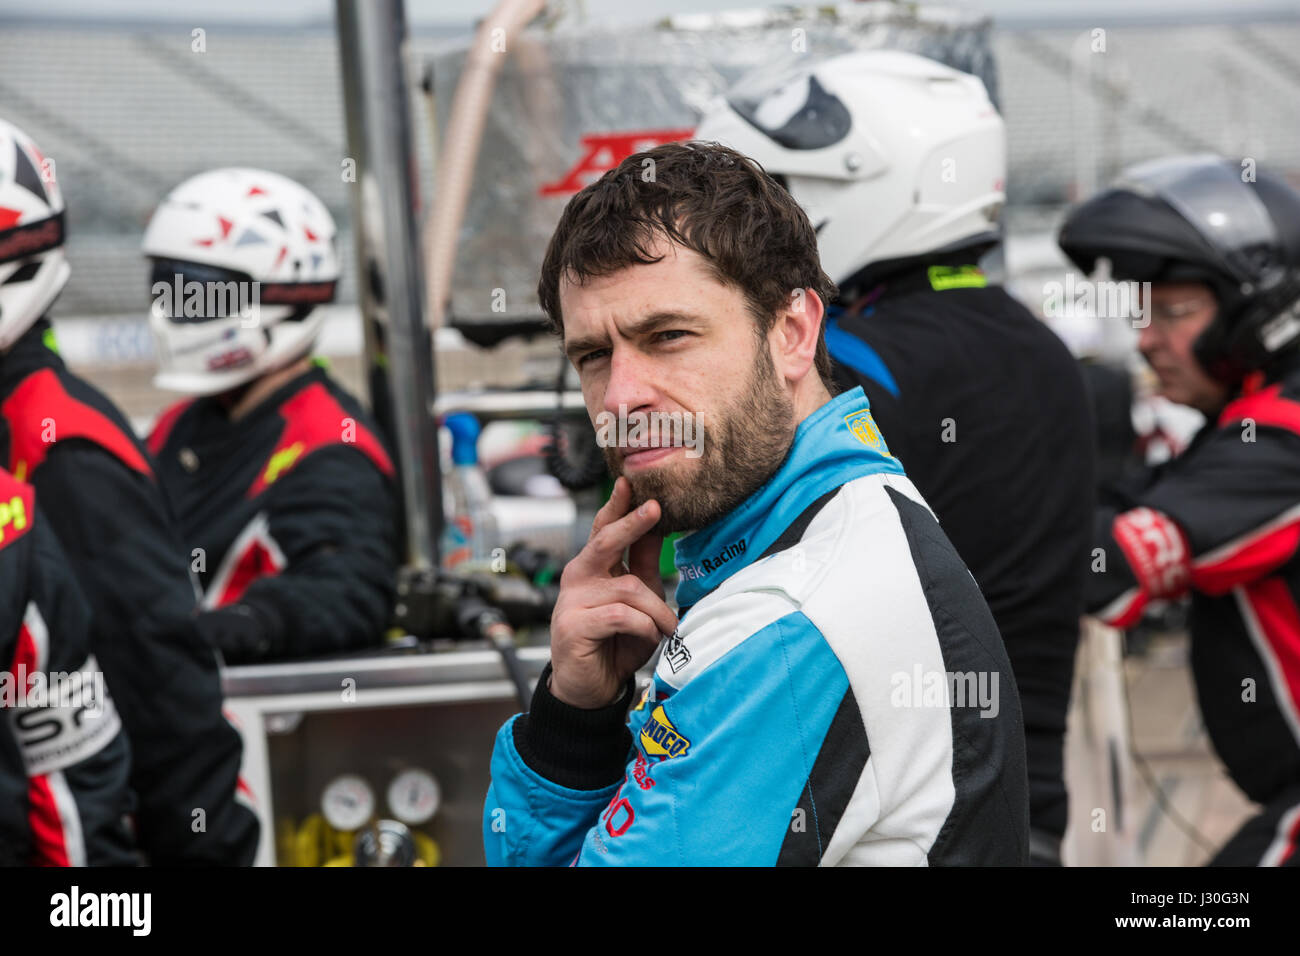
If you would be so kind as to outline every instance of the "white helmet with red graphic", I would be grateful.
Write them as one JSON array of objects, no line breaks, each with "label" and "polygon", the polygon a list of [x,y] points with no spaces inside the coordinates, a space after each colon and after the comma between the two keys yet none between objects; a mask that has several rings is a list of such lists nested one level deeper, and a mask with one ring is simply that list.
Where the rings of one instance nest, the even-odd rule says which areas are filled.
[{"label": "white helmet with red graphic", "polygon": [[303,186],[281,175],[256,169],[224,168],[200,174],[175,187],[154,212],[145,233],[142,250],[151,260],[151,324],[160,355],[156,386],[197,395],[221,393],[289,364],[311,351],[324,318],[315,306],[333,301],[339,276],[335,223],[323,203]]},{"label": "white helmet with red graphic", "polygon": [[16,127],[0,118],[0,350],[6,350],[46,312],[67,282],[71,271],[62,248],[64,240],[64,202],[54,174],[54,164],[43,156],[33,141]]}]

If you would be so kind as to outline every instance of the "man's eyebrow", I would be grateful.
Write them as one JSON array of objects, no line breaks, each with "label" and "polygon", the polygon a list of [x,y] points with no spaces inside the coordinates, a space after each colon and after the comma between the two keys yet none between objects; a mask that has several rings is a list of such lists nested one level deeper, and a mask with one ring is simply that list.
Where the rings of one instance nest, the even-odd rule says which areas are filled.
[{"label": "man's eyebrow", "polygon": [[668,325],[681,324],[699,325],[703,322],[703,317],[689,313],[672,310],[655,312],[630,324],[627,330],[628,334],[646,334]]},{"label": "man's eyebrow", "polygon": [[563,351],[568,360],[572,361],[582,354],[600,348],[608,346],[609,342],[608,337],[604,336],[594,337],[578,337],[564,340]]},{"label": "man's eyebrow", "polygon": [[[629,324],[625,331],[626,335],[632,336],[649,334],[665,326],[682,324],[699,325],[704,321],[702,317],[689,313],[671,310],[652,313]],[[563,347],[564,354],[571,360],[588,351],[608,347],[610,343],[607,336],[579,337],[565,340]]]}]

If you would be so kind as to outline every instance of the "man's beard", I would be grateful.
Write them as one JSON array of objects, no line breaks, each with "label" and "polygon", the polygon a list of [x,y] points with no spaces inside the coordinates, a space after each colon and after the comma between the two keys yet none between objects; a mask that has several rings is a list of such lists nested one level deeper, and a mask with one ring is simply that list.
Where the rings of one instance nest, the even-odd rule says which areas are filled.
[{"label": "man's beard", "polygon": [[701,455],[695,464],[684,468],[680,464],[624,475],[620,450],[612,445],[602,448],[613,476],[625,475],[631,486],[634,508],[652,498],[660,504],[661,518],[653,530],[660,534],[701,529],[722,517],[746,500],[778,470],[788,453],[796,427],[793,402],[781,388],[764,338],[761,343],[748,380],[733,404],[701,420],[699,435]]}]

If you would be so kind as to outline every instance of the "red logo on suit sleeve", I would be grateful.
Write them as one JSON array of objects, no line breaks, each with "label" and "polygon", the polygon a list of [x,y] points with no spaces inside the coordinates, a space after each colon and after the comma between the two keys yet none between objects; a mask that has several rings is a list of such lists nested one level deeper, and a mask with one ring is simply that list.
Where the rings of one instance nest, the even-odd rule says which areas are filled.
[{"label": "red logo on suit sleeve", "polygon": [[1186,590],[1190,583],[1191,573],[1191,553],[1181,529],[1174,521],[1159,511],[1143,507],[1123,513],[1116,518],[1113,527],[1114,537],[1128,560],[1140,588],[1152,599],[1176,596]]}]

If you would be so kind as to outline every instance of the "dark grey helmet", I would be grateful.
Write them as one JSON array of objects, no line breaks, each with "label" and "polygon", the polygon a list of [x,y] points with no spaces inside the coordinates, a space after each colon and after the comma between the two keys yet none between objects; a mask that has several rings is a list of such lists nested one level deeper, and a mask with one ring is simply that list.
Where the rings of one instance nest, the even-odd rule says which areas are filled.
[{"label": "dark grey helmet", "polygon": [[1091,273],[1100,257],[1109,258],[1116,280],[1162,282],[1195,281],[1210,285],[1218,301],[1217,315],[1195,343],[1195,355],[1210,375],[1227,384],[1235,384],[1249,371],[1265,367],[1300,343],[1300,194],[1281,179],[1261,170],[1251,176],[1245,164],[1213,155],[1172,157],[1143,163],[1125,170],[1116,184],[1072,209],[1058,235],[1059,246],[1076,265]]}]

